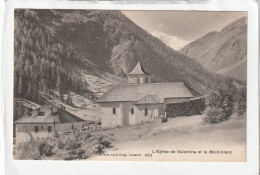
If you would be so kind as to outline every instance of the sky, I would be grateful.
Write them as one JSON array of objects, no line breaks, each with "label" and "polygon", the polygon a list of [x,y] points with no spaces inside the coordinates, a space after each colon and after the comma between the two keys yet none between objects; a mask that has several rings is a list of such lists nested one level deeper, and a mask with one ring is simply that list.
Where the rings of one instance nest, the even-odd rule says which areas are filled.
[{"label": "sky", "polygon": [[187,41],[194,40],[212,31],[220,31],[224,27],[230,23],[244,16],[248,16],[246,12],[214,12],[192,11],[122,11],[125,15],[138,25],[149,32],[158,31],[171,35],[176,36]]}]

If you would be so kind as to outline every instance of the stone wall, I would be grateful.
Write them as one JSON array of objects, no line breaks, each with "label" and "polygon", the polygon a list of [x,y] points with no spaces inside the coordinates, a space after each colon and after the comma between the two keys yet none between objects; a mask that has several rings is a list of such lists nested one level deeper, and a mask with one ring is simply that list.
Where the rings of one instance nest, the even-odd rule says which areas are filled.
[{"label": "stone wall", "polygon": [[170,103],[166,104],[165,109],[167,119],[168,118],[172,118],[180,116],[187,116],[200,115],[205,110],[206,106],[205,102],[205,98],[198,98],[196,99],[190,100],[185,102],[177,103]]}]

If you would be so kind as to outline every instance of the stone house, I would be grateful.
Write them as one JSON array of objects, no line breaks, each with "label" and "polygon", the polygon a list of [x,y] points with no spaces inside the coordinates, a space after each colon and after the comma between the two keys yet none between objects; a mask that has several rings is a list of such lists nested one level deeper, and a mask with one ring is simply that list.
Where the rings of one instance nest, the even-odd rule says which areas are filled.
[{"label": "stone house", "polygon": [[15,121],[14,122],[15,132],[16,142],[19,142],[26,141],[30,138],[29,134],[31,134],[34,138],[41,137],[45,137],[54,133],[54,131],[61,132],[63,132],[73,130],[80,128],[84,128],[85,121],[82,119],[70,113],[65,110],[65,107],[61,106],[62,107],[50,106],[40,106],[39,108],[31,112]]}]

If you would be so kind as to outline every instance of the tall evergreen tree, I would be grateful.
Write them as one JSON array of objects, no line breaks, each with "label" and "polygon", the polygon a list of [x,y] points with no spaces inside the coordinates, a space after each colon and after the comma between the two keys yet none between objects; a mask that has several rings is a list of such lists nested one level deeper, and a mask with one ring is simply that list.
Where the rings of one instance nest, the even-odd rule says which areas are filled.
[{"label": "tall evergreen tree", "polygon": [[31,97],[34,101],[37,100],[38,95],[38,91],[37,84],[34,82],[32,85],[32,93]]},{"label": "tall evergreen tree", "polygon": [[29,81],[27,93],[27,98],[30,99],[31,99],[32,91],[31,83]]},{"label": "tall evergreen tree", "polygon": [[25,75],[28,76],[30,75],[30,63],[28,59],[26,59],[25,66],[24,67]]},{"label": "tall evergreen tree", "polygon": [[48,87],[47,87],[45,79],[42,79],[40,85],[41,83],[41,89],[45,94],[48,90]]},{"label": "tall evergreen tree", "polygon": [[66,104],[73,106],[73,103],[72,98],[70,93],[69,91],[68,96],[66,100]]},{"label": "tall evergreen tree", "polygon": [[24,106],[23,106],[22,102],[18,101],[19,102],[14,102],[14,112],[13,119],[16,120],[22,117],[23,117],[25,110]]},{"label": "tall evergreen tree", "polygon": [[23,95],[23,80],[21,75],[19,78],[19,84],[18,91],[18,95],[21,96]]},{"label": "tall evergreen tree", "polygon": [[61,75],[58,75],[56,87],[59,94],[59,97],[62,102],[63,99],[63,84],[61,79]]},{"label": "tall evergreen tree", "polygon": [[17,76],[15,76],[14,79],[14,96],[17,97],[18,95],[18,88],[19,84]]}]

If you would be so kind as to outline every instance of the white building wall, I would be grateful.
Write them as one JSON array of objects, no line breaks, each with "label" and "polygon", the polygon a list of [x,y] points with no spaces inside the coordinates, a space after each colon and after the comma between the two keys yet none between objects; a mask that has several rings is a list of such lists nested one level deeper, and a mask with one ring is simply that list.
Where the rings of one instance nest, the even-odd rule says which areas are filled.
[{"label": "white building wall", "polygon": [[[130,75],[132,76],[128,76],[128,83],[131,84],[137,84],[150,83],[151,81],[150,77],[147,75]],[[148,81],[147,83],[146,81],[146,77]]]},{"label": "white building wall", "polygon": [[[54,124],[52,123],[27,123],[23,124],[15,124],[16,139],[16,143],[25,142],[30,140],[29,132],[31,134],[34,139],[48,137],[48,136],[52,136],[54,132]],[[75,129],[83,128],[83,124],[86,122],[78,122],[74,123],[55,123],[55,129],[58,133],[72,130],[72,125],[74,126],[74,130]],[[34,126],[38,126],[38,132],[35,132]],[[48,132],[48,126],[51,126],[51,132]],[[26,127],[26,131],[24,131],[24,127]]]},{"label": "white building wall", "polygon": [[[102,103],[101,106],[102,111],[104,115],[103,114],[101,122],[102,128],[109,128],[114,127],[121,126],[123,125],[122,114],[122,104],[119,102],[111,102],[107,103]],[[113,114],[113,108],[117,109],[116,110],[116,114]]]},{"label": "white building wall", "polygon": [[128,77],[128,83],[130,84],[134,84],[138,83],[138,77]]},{"label": "white building wall", "polygon": [[[161,104],[141,105],[135,105],[131,102],[110,102],[108,103],[103,103],[101,104],[102,112],[105,114],[102,118],[102,128],[111,128],[119,126],[124,126],[137,124],[155,120],[162,115],[163,111],[163,105]],[[147,116],[145,116],[145,108],[147,108],[148,112]],[[116,113],[114,116],[113,113],[113,108],[116,108]],[[134,114],[131,114],[131,108],[134,108]]]},{"label": "white building wall", "polygon": [[[129,113],[128,111],[129,115],[128,113],[129,117],[129,125],[132,125],[137,124],[136,120],[136,116],[137,110],[133,104],[131,103],[129,106]],[[131,114],[131,108],[135,109],[134,110],[134,114]]]},{"label": "white building wall", "polygon": [[72,130],[72,125],[74,129],[84,128],[82,127],[84,127],[84,123],[86,122],[77,122],[75,123],[59,123],[55,124],[55,129],[57,132],[61,132],[68,131]]},{"label": "white building wall", "polygon": [[[163,111],[163,105],[161,104],[148,104],[150,105],[146,104],[147,105],[141,104],[143,105],[136,105],[135,109],[136,107],[135,120],[136,124],[144,122],[153,121],[157,119],[162,115]],[[145,109],[146,107],[148,111],[147,112],[147,116],[145,116]]]},{"label": "white building wall", "polygon": [[144,83],[144,77],[140,77],[139,79],[139,83],[142,84]]},{"label": "white building wall", "polygon": [[123,117],[122,115],[123,121],[123,126],[125,126],[130,125],[130,121],[131,109],[133,107],[132,102],[122,102],[121,105],[122,103],[123,111]]}]

